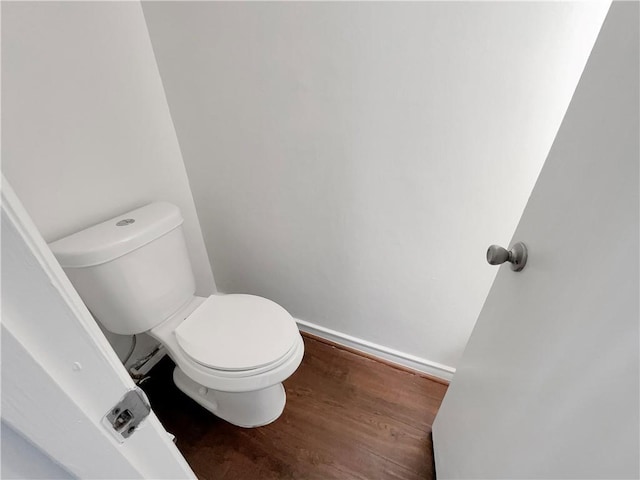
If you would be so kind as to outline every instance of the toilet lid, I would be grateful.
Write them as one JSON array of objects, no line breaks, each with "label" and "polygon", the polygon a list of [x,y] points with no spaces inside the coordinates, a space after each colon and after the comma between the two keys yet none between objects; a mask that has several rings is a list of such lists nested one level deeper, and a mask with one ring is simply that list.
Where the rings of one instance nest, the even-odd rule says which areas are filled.
[{"label": "toilet lid", "polygon": [[258,368],[275,362],[289,352],[299,334],[295,321],[287,311],[276,303],[258,296],[239,294],[212,295],[178,326],[174,332],[178,343],[185,353],[195,361],[205,366],[220,370],[245,370]]}]

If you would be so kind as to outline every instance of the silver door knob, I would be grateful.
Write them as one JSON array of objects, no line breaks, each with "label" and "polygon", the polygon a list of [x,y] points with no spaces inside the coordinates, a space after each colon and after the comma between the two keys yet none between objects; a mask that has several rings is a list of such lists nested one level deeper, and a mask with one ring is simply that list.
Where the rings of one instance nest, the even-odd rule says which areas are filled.
[{"label": "silver door knob", "polygon": [[499,265],[506,262],[510,262],[512,271],[520,271],[525,267],[527,260],[527,249],[524,243],[518,242],[512,246],[511,250],[507,250],[504,248],[497,245],[491,245],[488,249],[486,254],[488,263],[492,265]]}]

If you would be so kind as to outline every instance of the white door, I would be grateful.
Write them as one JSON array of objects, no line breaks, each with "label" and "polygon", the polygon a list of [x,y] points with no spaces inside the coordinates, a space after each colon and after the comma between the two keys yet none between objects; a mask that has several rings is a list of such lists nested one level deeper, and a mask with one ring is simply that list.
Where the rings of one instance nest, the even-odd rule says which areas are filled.
[{"label": "white door", "polygon": [[639,195],[639,4],[635,2],[613,3],[512,242],[523,241],[529,248],[528,264],[520,273],[513,272],[507,264],[501,266],[433,427],[437,478],[602,478],[639,478]]},{"label": "white door", "polygon": [[106,414],[135,386],[19,202],[3,177],[2,194],[2,397],[1,416],[4,436],[2,466],[2,476],[32,477],[36,475],[44,477],[58,477],[61,471],[72,477],[117,479],[134,478],[195,478],[193,473],[152,411],[126,440],[103,422]]}]

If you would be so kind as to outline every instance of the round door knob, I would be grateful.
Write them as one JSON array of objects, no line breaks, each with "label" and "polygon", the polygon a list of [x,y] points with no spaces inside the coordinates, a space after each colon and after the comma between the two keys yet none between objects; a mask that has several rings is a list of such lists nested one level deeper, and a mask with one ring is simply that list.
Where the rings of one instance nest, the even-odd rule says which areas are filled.
[{"label": "round door knob", "polygon": [[491,245],[487,251],[487,260],[489,264],[494,265],[499,265],[509,260],[510,255],[509,251],[502,247],[497,245]]},{"label": "round door knob", "polygon": [[488,249],[486,254],[488,263],[492,265],[499,265],[506,262],[510,262],[512,271],[520,271],[525,267],[527,260],[527,249],[524,243],[518,242],[509,250],[506,249],[497,245],[491,245]]}]

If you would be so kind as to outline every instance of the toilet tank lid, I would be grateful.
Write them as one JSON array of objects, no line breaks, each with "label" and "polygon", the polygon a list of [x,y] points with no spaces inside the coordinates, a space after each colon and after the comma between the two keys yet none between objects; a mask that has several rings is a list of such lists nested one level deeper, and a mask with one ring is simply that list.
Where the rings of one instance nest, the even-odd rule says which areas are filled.
[{"label": "toilet tank lid", "polygon": [[53,242],[49,246],[62,267],[71,268],[89,267],[110,261],[122,256],[160,237],[181,225],[183,221],[180,211],[175,205],[167,202],[155,202],[123,214]]}]

